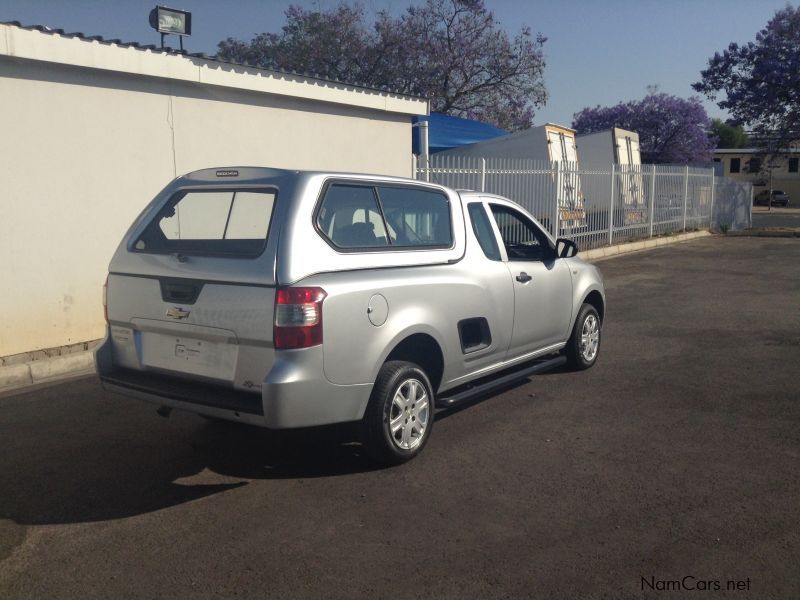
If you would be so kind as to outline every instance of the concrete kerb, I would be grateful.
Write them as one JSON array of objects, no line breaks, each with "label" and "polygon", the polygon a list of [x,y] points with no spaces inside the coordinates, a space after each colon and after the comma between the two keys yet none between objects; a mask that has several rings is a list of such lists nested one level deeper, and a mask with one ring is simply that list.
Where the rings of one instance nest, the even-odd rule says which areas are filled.
[{"label": "concrete kerb", "polygon": [[673,236],[667,236],[632,242],[580,252],[579,256],[587,261],[594,262],[625,254],[647,250],[672,244],[696,239],[713,235],[708,231],[704,230],[681,234]]},{"label": "concrete kerb", "polygon": [[[93,351],[88,350],[65,355],[4,366],[0,366],[0,393],[17,390],[34,385],[54,382],[69,378],[92,374],[94,370]],[[581,252],[580,256],[591,263],[634,252],[638,252],[662,246],[691,240],[712,235],[709,231],[698,231],[667,237],[660,237]]]},{"label": "concrete kerb", "polygon": [[787,238],[800,237],[800,228],[780,227],[771,228],[766,227],[762,228],[754,228],[741,231],[729,232],[725,235],[733,237],[772,237]]},{"label": "concrete kerb", "polygon": [[28,387],[33,385],[58,381],[65,379],[94,373],[94,366],[93,351],[89,350],[72,354],[0,367],[0,393]]}]

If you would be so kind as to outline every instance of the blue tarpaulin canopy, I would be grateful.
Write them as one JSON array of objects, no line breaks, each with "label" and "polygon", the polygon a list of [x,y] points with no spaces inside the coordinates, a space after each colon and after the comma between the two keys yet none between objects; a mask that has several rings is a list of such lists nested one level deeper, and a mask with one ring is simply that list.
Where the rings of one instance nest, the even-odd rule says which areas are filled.
[{"label": "blue tarpaulin canopy", "polygon": [[[413,117],[413,122],[428,121],[429,137],[429,153],[434,153],[484,140],[506,135],[507,131],[488,124],[473,120],[436,113],[432,113],[428,116],[419,116]],[[412,137],[412,152],[420,155],[420,135],[418,127],[414,127]]]}]

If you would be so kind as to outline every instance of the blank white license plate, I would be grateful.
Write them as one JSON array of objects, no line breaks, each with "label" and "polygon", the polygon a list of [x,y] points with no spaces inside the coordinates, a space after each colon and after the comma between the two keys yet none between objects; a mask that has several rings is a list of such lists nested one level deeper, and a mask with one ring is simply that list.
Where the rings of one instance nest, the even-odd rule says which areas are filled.
[{"label": "blank white license plate", "polygon": [[211,378],[232,381],[234,377],[238,352],[237,344],[222,343],[150,332],[144,332],[142,336],[142,361],[145,366],[198,375]]}]

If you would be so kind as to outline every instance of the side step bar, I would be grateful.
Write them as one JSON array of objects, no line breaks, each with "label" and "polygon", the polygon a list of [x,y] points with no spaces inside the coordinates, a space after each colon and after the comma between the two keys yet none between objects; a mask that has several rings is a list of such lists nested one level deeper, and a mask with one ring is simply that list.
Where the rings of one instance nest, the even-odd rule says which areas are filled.
[{"label": "side step bar", "polygon": [[451,407],[497,388],[502,387],[533,375],[559,367],[567,362],[567,358],[563,355],[552,358],[538,361],[528,367],[491,379],[482,383],[472,385],[468,384],[466,388],[459,388],[445,392],[445,396],[436,399],[436,407],[441,408]]}]

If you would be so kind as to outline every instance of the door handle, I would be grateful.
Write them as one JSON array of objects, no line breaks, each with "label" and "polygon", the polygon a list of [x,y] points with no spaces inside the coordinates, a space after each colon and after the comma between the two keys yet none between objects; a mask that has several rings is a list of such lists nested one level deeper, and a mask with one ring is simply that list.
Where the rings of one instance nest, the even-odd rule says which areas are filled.
[{"label": "door handle", "polygon": [[525,272],[521,272],[520,274],[515,277],[517,281],[522,283],[526,283],[532,280],[532,277],[530,276]]}]

